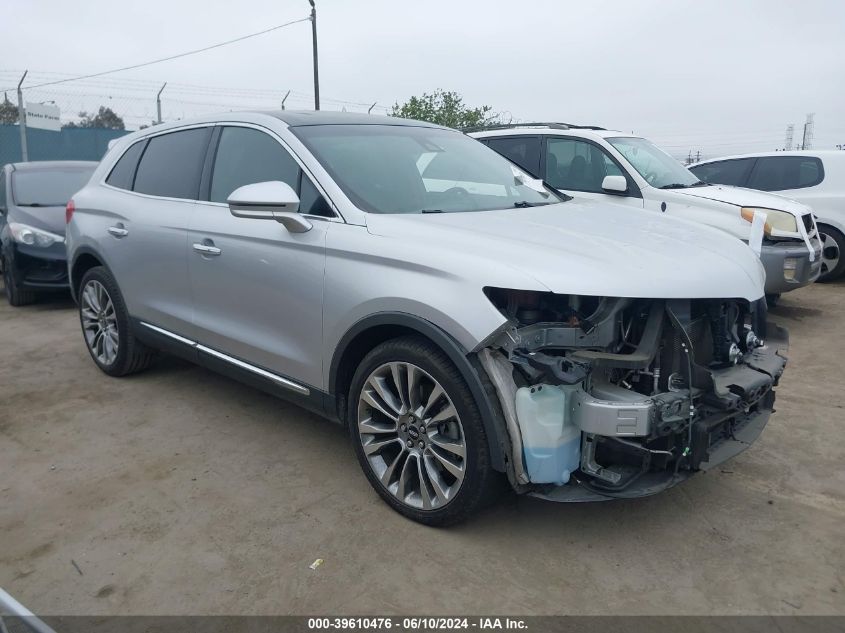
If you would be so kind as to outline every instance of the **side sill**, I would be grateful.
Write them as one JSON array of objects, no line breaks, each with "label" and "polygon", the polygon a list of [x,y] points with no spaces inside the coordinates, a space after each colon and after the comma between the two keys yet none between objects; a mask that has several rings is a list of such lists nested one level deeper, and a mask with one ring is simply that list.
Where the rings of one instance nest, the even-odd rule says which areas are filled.
[{"label": "side sill", "polygon": [[183,358],[270,394],[292,402],[322,416],[336,421],[334,398],[325,392],[299,383],[203,345],[197,342],[141,320],[133,319],[134,330],[139,339],[148,345]]}]

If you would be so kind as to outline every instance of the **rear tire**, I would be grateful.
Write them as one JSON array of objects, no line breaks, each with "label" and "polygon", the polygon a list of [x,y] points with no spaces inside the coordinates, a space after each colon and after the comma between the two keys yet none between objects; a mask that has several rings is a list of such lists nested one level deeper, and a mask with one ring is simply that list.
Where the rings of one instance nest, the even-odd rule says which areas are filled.
[{"label": "rear tire", "polygon": [[845,271],[845,254],[842,253],[845,248],[845,235],[837,229],[831,226],[823,224],[819,224],[818,229],[822,243],[822,272],[817,281],[824,282],[832,281],[842,276]]},{"label": "rear tire", "polygon": [[126,306],[116,282],[110,272],[101,265],[88,270],[82,278],[79,288],[79,315],[86,347],[95,363],[103,372],[111,376],[119,377],[141,371],[150,366],[156,357],[156,352],[139,341],[134,335]]},{"label": "rear tire", "polygon": [[13,264],[8,259],[4,258],[3,265],[3,278],[7,300],[11,306],[18,307],[34,303],[36,299],[36,293],[30,290],[26,290],[22,288],[20,283],[16,276]]},{"label": "rear tire", "polygon": [[445,526],[462,521],[488,503],[500,489],[499,474],[491,468],[488,441],[478,408],[463,378],[448,357],[424,338],[409,336],[387,341],[377,346],[362,360],[353,377],[349,393],[347,420],[358,460],[370,483],[384,500],[396,511],[410,519],[431,526]]}]

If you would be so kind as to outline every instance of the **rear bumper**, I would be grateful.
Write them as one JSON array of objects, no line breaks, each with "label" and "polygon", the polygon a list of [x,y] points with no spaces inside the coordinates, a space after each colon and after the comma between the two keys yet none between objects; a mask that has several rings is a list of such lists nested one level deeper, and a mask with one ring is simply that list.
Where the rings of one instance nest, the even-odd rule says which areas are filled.
[{"label": "rear bumper", "polygon": [[[570,483],[561,486],[549,485],[536,486],[529,494],[546,500],[560,502],[579,502],[650,496],[671,488],[701,471],[708,471],[724,463],[750,447],[760,435],[771,417],[775,400],[775,389],[786,363],[785,353],[788,349],[788,331],[771,323],[767,323],[769,338],[765,345],[745,355],[743,364],[725,369],[712,371],[713,391],[707,397],[709,404],[707,414],[692,424],[689,456],[683,459],[652,460],[647,470],[632,479],[630,484],[616,490],[602,489],[581,470],[573,473]],[[593,435],[591,441],[612,445],[619,440],[611,436]],[[619,403],[620,410],[624,410],[625,403]]]},{"label": "rear bumper", "polygon": [[760,256],[766,273],[765,294],[779,294],[802,287],[815,282],[821,271],[821,248],[817,239],[812,242],[815,252],[814,260],[810,262],[810,254],[804,243],[790,242],[763,245]]}]

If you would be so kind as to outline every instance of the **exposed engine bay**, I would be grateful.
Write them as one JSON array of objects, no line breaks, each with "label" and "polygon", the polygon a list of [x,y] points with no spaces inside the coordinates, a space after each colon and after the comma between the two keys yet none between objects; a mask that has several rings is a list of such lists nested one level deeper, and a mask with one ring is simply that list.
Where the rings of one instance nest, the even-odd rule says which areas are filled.
[{"label": "exposed engine bay", "polygon": [[740,299],[641,299],[563,295],[486,287],[485,294],[507,319],[507,324],[479,353],[479,359],[497,392],[512,446],[509,475],[516,489],[561,502],[655,494],[702,470],[707,470],[746,449],[759,435],[773,410],[775,387],[785,367],[788,336],[784,329],[766,323],[766,300],[751,302]]}]

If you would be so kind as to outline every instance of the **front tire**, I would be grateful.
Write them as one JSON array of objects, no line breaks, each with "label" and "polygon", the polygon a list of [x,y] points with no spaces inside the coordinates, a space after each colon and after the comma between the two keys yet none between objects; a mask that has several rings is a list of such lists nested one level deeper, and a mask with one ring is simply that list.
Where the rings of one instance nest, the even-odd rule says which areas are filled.
[{"label": "front tire", "polygon": [[845,235],[840,231],[830,225],[819,224],[818,228],[822,249],[822,271],[817,281],[823,282],[832,281],[840,277],[845,271],[845,257],[842,251],[845,247]]},{"label": "front tire", "polygon": [[116,282],[108,270],[100,265],[88,270],[82,278],[79,288],[79,315],[86,347],[95,363],[103,372],[111,376],[123,376],[146,369],[155,359],[155,352],[139,341],[133,334],[127,309]]},{"label": "front tire", "polygon": [[448,357],[426,340],[419,337],[403,337],[380,344],[365,357],[355,372],[349,394],[347,420],[359,462],[372,486],[393,509],[412,520],[431,526],[443,526],[460,522],[482,507],[496,489],[496,473],[492,470],[486,435],[478,409],[467,385]]},{"label": "front tire", "polygon": [[14,265],[8,258],[4,258],[3,263],[3,278],[7,300],[11,306],[18,307],[34,303],[36,299],[36,293],[30,290],[23,289],[15,273]]}]

